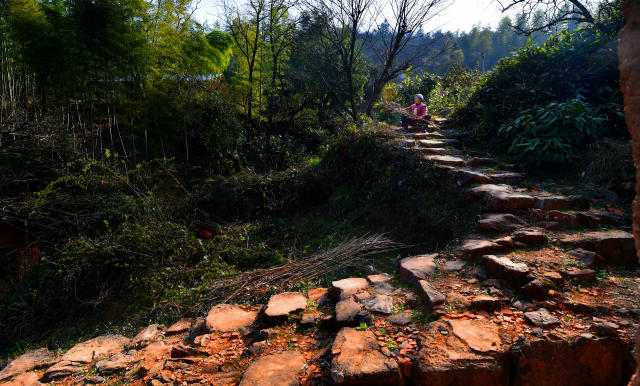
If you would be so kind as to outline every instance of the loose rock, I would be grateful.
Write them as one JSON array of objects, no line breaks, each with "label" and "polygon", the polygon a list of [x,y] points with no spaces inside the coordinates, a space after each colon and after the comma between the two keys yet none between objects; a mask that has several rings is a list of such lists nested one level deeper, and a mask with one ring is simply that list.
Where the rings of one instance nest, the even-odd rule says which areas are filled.
[{"label": "loose rock", "polygon": [[221,304],[213,307],[209,312],[206,318],[206,327],[211,332],[232,332],[242,328],[246,328],[253,324],[258,314],[257,311],[249,307],[240,305]]},{"label": "loose rock", "polygon": [[271,322],[277,322],[286,320],[293,313],[303,310],[307,307],[307,299],[301,292],[285,292],[284,293],[276,294],[271,297],[264,312],[267,319]]},{"label": "loose rock", "polygon": [[371,331],[360,331],[350,328],[344,328],[337,333],[331,351],[338,354],[333,358],[331,365],[331,378],[336,384],[355,385],[385,385],[398,384],[401,380],[399,367],[395,360],[382,354],[375,336]]},{"label": "loose rock", "polygon": [[545,328],[550,328],[555,327],[561,324],[560,320],[551,315],[545,308],[541,308],[535,311],[525,312],[524,315],[527,321],[539,327]]},{"label": "loose rock", "polygon": [[445,297],[430,283],[424,280],[419,280],[417,288],[418,292],[425,302],[425,305],[429,308],[433,308],[438,305],[443,304],[445,300]]},{"label": "loose rock", "polygon": [[334,299],[339,300],[346,299],[355,294],[369,287],[367,279],[361,278],[348,278],[332,282],[332,295]]}]

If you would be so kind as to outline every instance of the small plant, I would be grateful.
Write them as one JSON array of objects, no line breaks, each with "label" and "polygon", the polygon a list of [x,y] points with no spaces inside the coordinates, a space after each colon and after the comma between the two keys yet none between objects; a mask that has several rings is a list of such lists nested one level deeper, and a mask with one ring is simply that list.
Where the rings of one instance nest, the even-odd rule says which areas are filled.
[{"label": "small plant", "polygon": [[362,322],[355,328],[355,329],[359,331],[367,331],[369,330],[369,326],[366,323]]},{"label": "small plant", "polygon": [[400,346],[391,338],[390,337],[387,341],[387,348],[391,351],[398,351],[400,350]]},{"label": "small plant", "polygon": [[397,305],[396,305],[391,308],[391,313],[394,314],[402,312],[405,310],[404,306],[401,304]]},{"label": "small plant", "polygon": [[389,334],[388,333],[385,328],[381,327],[377,330],[381,335],[385,336]]},{"label": "small plant", "polygon": [[607,116],[585,101],[579,94],[575,98],[562,102],[553,102],[545,106],[538,106],[522,111],[521,115],[509,123],[502,125],[499,130],[499,134],[504,134],[512,139],[509,152],[530,160],[538,166],[545,164],[575,164],[581,157],[578,150],[600,138],[605,134],[605,124]]}]

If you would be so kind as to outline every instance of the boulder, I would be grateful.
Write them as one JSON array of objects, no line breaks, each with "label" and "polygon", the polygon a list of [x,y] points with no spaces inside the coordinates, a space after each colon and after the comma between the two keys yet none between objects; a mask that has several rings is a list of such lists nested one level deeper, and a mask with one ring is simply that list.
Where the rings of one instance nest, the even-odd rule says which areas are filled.
[{"label": "boulder", "polygon": [[285,292],[284,293],[276,294],[271,296],[264,312],[266,319],[271,322],[280,322],[284,321],[292,314],[306,309],[307,305],[307,299],[301,292]]},{"label": "boulder", "polygon": [[183,318],[178,321],[169,327],[165,332],[165,336],[170,336],[179,334],[187,332],[190,328],[193,323],[193,319],[189,318]]},{"label": "boulder", "polygon": [[130,345],[132,348],[139,349],[146,346],[152,342],[160,339],[163,335],[165,327],[162,325],[156,324],[152,324],[147,327],[138,333],[132,340]]},{"label": "boulder", "polygon": [[332,346],[332,351],[335,355],[331,363],[330,375],[334,383],[348,385],[386,385],[399,384],[401,380],[400,371],[398,365],[394,359],[386,356],[381,352],[375,335],[370,331],[360,331],[350,328],[343,328],[337,334]]},{"label": "boulder", "polygon": [[0,372],[0,381],[4,380],[32,369],[37,369],[50,366],[56,360],[56,355],[52,352],[45,348],[40,348],[26,353],[17,358],[10,361],[8,363]]},{"label": "boulder", "polygon": [[361,278],[348,278],[332,282],[332,297],[336,300],[348,299],[351,296],[369,287],[367,279]]},{"label": "boulder", "polygon": [[26,372],[16,376],[8,382],[3,384],[3,386],[35,386],[44,385],[40,381],[40,376],[35,372]]},{"label": "boulder", "polygon": [[438,254],[429,254],[427,255],[419,255],[405,258],[401,260],[398,269],[398,273],[401,278],[409,283],[413,283],[419,280],[423,280],[433,275],[437,267],[435,262],[435,258],[438,257]]},{"label": "boulder", "polygon": [[319,313],[309,312],[303,314],[300,321],[300,325],[303,327],[310,327],[316,324],[317,320],[319,319],[320,315]]},{"label": "boulder", "polygon": [[298,377],[302,374],[306,365],[306,361],[300,352],[296,351],[286,351],[261,357],[251,364],[244,373],[240,382],[239,386],[295,386],[299,385],[299,381]]},{"label": "boulder", "polygon": [[258,314],[258,311],[248,306],[227,304],[220,304],[213,307],[209,312],[206,318],[206,326],[209,332],[232,332],[242,328],[246,328],[253,324]]},{"label": "boulder", "polygon": [[530,268],[524,263],[517,263],[506,257],[499,257],[492,255],[484,255],[481,260],[483,264],[491,274],[509,281],[520,283],[526,281],[530,272]]},{"label": "boulder", "polygon": [[439,305],[444,303],[445,297],[430,283],[424,280],[419,280],[417,288],[418,293],[424,301],[426,306],[431,309]]},{"label": "boulder", "polygon": [[484,230],[495,232],[511,232],[527,226],[529,225],[525,221],[518,217],[512,214],[485,214],[478,222],[479,226]]},{"label": "boulder", "polygon": [[551,314],[544,308],[539,309],[534,311],[525,312],[524,315],[526,320],[530,323],[538,327],[544,328],[546,329],[555,327],[561,324],[560,320],[556,318]]}]

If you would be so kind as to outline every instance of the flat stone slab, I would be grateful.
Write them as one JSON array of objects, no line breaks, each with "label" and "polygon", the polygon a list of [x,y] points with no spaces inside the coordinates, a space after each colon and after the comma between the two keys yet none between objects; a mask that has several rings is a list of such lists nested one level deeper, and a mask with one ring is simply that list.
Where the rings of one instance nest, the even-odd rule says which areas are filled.
[{"label": "flat stone slab", "polygon": [[567,254],[575,258],[580,260],[586,267],[593,268],[598,268],[604,264],[603,258],[592,251],[588,251],[584,249],[578,248],[567,252]]},{"label": "flat stone slab", "polygon": [[130,339],[120,335],[103,335],[78,344],[65,353],[60,359],[62,361],[66,361],[76,363],[89,363],[96,360],[107,358],[117,353],[121,353],[130,342]]},{"label": "flat stone slab", "polygon": [[424,157],[426,159],[433,162],[438,163],[445,165],[456,166],[461,166],[465,165],[465,163],[464,159],[458,157],[442,155],[429,155]]},{"label": "flat stone slab", "polygon": [[485,201],[485,207],[491,211],[503,211],[510,212],[525,209],[532,208],[535,203],[534,197],[528,194],[516,191],[509,185],[485,184],[475,187],[470,190],[471,194],[478,196],[483,197]]},{"label": "flat stone slab", "polygon": [[585,198],[581,196],[552,196],[548,197],[536,197],[534,206],[538,209],[547,210],[556,210],[579,209],[583,209],[588,208],[589,204]]},{"label": "flat stone slab", "polygon": [[467,165],[472,166],[494,166],[499,164],[499,161],[496,160],[492,158],[486,157],[474,157],[467,162]]},{"label": "flat stone slab", "polygon": [[500,245],[492,241],[487,240],[483,240],[469,239],[464,242],[463,245],[458,248],[459,252],[468,257],[472,258],[492,253],[502,249]]},{"label": "flat stone slab", "polygon": [[299,385],[299,381],[298,376],[302,374],[306,365],[306,361],[300,352],[296,351],[286,351],[261,357],[250,365],[244,373],[239,386],[295,386]]},{"label": "flat stone slab", "polygon": [[535,245],[546,244],[548,240],[546,235],[540,231],[534,230],[522,230],[524,231],[519,231],[515,233],[512,237],[513,241],[529,245]]},{"label": "flat stone slab", "polygon": [[599,231],[597,232],[590,232],[582,234],[573,234],[562,237],[560,241],[566,243],[572,244],[578,247],[595,252],[604,258],[606,264],[629,265],[637,265],[638,263],[635,251],[634,239],[632,234],[624,231]]},{"label": "flat stone slab", "polygon": [[546,328],[550,328],[555,327],[561,324],[560,320],[551,315],[545,308],[541,308],[537,310],[524,313],[525,319],[530,323],[539,327]]},{"label": "flat stone slab", "polygon": [[387,315],[391,313],[393,306],[393,299],[391,296],[383,295],[376,295],[366,299],[363,303],[366,308],[375,313],[387,314]]},{"label": "flat stone slab", "polygon": [[471,320],[450,320],[449,322],[453,335],[459,338],[473,350],[482,353],[487,353],[500,350],[502,345],[498,330],[495,324],[479,319],[473,319]]},{"label": "flat stone slab", "polygon": [[26,353],[17,358],[10,361],[0,372],[0,381],[7,379],[16,375],[21,374],[31,369],[36,369],[50,366],[55,361],[56,357],[55,353],[52,352],[45,348],[41,348]]},{"label": "flat stone slab", "polygon": [[526,281],[531,269],[524,263],[517,263],[506,257],[499,257],[492,255],[484,255],[481,259],[482,263],[491,274],[504,279],[517,282],[521,282]]},{"label": "flat stone slab", "polygon": [[179,334],[187,332],[191,327],[193,323],[193,319],[189,318],[183,318],[178,321],[169,327],[165,332],[165,336],[170,336]]},{"label": "flat stone slab", "polygon": [[350,328],[343,328],[338,332],[332,346],[332,351],[335,355],[331,363],[330,375],[334,383],[349,385],[374,385],[399,384],[401,380],[399,367],[395,360],[382,354],[375,335],[370,331],[360,331]]},{"label": "flat stone slab", "polygon": [[420,386],[445,385],[509,386],[509,373],[508,368],[504,368],[502,358],[506,349],[501,340],[497,325],[477,318],[476,320],[440,320],[432,323],[428,326],[429,332],[422,343],[422,347],[416,359],[416,363],[411,375],[411,384]]},{"label": "flat stone slab", "polygon": [[346,299],[355,294],[369,287],[368,279],[360,278],[348,278],[332,282],[332,294],[335,299]]},{"label": "flat stone slab", "polygon": [[285,292],[271,296],[264,313],[267,318],[271,320],[278,319],[278,320],[285,319],[291,314],[303,310],[307,307],[307,299],[301,292]]},{"label": "flat stone slab", "polygon": [[426,154],[435,155],[445,155],[451,151],[445,148],[433,147],[423,147],[425,148],[420,148],[421,151]]},{"label": "flat stone slab", "polygon": [[529,225],[522,219],[512,214],[487,214],[482,216],[478,223],[481,229],[494,232],[511,232],[522,228]]},{"label": "flat stone slab", "polygon": [[388,282],[394,278],[390,275],[385,273],[381,274],[377,274],[367,276],[368,281],[373,285],[384,283]]},{"label": "flat stone slab", "polygon": [[417,140],[416,143],[419,147],[428,148],[428,147],[433,148],[441,148],[445,147],[447,143],[445,141],[439,140],[421,139],[423,140]]},{"label": "flat stone slab", "polygon": [[494,311],[500,309],[503,303],[501,299],[487,295],[477,295],[472,298],[470,307],[475,310]]},{"label": "flat stone slab", "polygon": [[211,332],[234,332],[241,328],[246,328],[253,324],[258,314],[258,312],[250,307],[241,305],[224,304],[220,304],[213,307],[209,312],[205,321],[207,329]]},{"label": "flat stone slab", "polygon": [[494,180],[488,175],[477,171],[459,169],[455,171],[458,173],[458,181],[459,185],[478,184],[483,184],[490,183]]},{"label": "flat stone slab", "polygon": [[419,255],[405,258],[401,260],[398,269],[399,276],[404,280],[411,283],[428,278],[434,274],[437,266],[434,260],[439,254],[429,254],[427,255]]},{"label": "flat stone slab", "polygon": [[444,303],[445,299],[444,295],[437,290],[433,285],[425,280],[419,280],[417,288],[418,294],[422,297],[425,302],[427,307],[432,308],[439,305]]}]

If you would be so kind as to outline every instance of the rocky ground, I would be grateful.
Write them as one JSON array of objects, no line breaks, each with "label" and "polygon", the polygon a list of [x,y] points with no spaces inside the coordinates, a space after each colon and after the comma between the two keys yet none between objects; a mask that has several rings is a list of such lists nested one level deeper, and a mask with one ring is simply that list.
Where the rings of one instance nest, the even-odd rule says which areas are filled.
[{"label": "rocky ground", "polygon": [[114,335],[100,337],[81,343],[64,353],[55,353],[43,348],[25,354],[0,366],[0,382],[9,385],[120,383],[142,384],[293,385],[343,384],[348,385],[625,385],[636,366],[630,351],[640,312],[637,295],[640,282],[633,240],[626,221],[617,210],[594,208],[594,202],[578,196],[560,194],[574,188],[551,182],[552,189],[538,189],[520,183],[527,177],[511,165],[504,165],[486,155],[465,150],[458,134],[436,130],[430,133],[411,134],[398,132],[397,143],[408,151],[423,152],[425,160],[454,173],[459,186],[484,208],[475,232],[465,240],[438,253],[398,258],[395,271],[333,281],[331,288],[315,288],[306,293],[290,292],[273,295],[265,306],[216,304],[205,318],[180,320],[170,327],[150,325],[132,339]]}]

